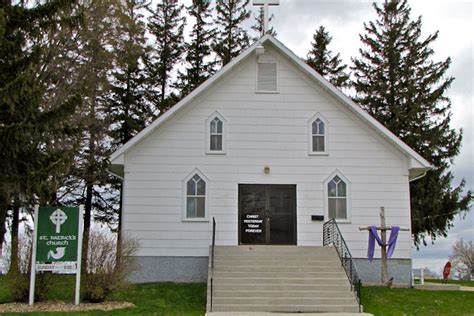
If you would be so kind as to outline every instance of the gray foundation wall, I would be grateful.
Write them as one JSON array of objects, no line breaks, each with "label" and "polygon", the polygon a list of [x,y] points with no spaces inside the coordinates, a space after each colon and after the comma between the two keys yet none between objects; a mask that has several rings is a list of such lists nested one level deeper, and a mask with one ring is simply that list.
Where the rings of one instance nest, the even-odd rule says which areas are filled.
[{"label": "gray foundation wall", "polygon": [[185,283],[200,282],[207,282],[208,264],[208,257],[163,257],[142,256],[136,257],[137,263],[137,271],[132,274],[129,279],[134,283],[161,282],[181,282]]},{"label": "gray foundation wall", "polygon": [[[134,283],[161,282],[181,282],[185,283],[200,282],[207,282],[208,264],[208,257],[145,257],[136,257],[138,269],[130,277],[130,281]],[[362,282],[375,283],[379,283],[381,274],[381,263],[380,259],[375,259],[371,262],[365,258],[354,258],[355,265]],[[388,263],[389,277],[394,277],[394,284],[411,285],[411,259],[389,259]]]},{"label": "gray foundation wall", "polygon": [[[380,283],[381,279],[381,259],[374,259],[370,262],[367,258],[353,258],[358,273],[362,281],[362,282],[375,283]],[[394,277],[393,283],[396,284],[411,286],[411,268],[412,266],[411,259],[388,259],[388,272],[389,278]]]}]

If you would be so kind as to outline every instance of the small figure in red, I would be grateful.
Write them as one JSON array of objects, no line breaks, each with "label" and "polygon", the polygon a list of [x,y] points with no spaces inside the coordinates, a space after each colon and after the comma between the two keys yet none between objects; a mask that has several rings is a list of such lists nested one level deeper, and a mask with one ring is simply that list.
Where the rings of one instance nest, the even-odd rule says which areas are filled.
[{"label": "small figure in red", "polygon": [[442,282],[443,284],[447,284],[448,279],[451,269],[451,263],[452,262],[448,261],[445,266],[443,270],[443,282]]}]

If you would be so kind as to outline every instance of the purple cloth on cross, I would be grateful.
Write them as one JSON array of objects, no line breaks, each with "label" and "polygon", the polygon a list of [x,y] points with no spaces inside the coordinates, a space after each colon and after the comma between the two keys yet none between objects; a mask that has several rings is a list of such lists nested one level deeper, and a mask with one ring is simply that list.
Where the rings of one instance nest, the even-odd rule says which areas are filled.
[{"label": "purple cloth on cross", "polygon": [[370,261],[372,261],[374,255],[375,241],[377,241],[378,245],[381,246],[388,246],[387,255],[388,258],[392,256],[395,249],[397,239],[399,230],[400,228],[397,226],[392,226],[391,232],[388,243],[384,244],[380,237],[378,235],[376,226],[369,226],[368,252],[367,255]]}]

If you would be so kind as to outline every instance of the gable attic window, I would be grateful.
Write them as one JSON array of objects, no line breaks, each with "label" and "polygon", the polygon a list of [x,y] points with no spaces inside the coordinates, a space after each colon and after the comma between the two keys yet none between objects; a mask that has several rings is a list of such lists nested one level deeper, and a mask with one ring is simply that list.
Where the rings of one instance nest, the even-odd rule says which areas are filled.
[{"label": "gable attic window", "polygon": [[278,88],[277,63],[257,63],[257,83],[256,92],[263,93],[274,93],[278,92]]},{"label": "gable attic window", "polygon": [[309,131],[309,155],[328,155],[328,122],[324,119],[322,115],[318,113],[310,119],[308,127]]},{"label": "gable attic window", "polygon": [[206,154],[225,154],[226,150],[225,137],[226,121],[221,114],[215,111],[206,121]]}]

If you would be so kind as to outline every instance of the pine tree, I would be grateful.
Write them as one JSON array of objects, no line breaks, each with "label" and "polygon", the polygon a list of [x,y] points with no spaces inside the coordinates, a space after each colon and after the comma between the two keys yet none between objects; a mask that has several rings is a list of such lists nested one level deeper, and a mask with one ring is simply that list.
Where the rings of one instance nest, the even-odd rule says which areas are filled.
[{"label": "pine tree", "polygon": [[148,25],[148,30],[154,37],[154,44],[146,62],[147,70],[147,75],[150,81],[149,96],[149,100],[154,103],[161,114],[170,108],[177,100],[176,96],[168,92],[168,89],[171,85],[171,73],[177,64],[184,52],[184,40],[183,33],[186,20],[182,15],[184,5],[179,5],[177,1],[173,0],[164,0],[156,5],[156,10],[152,10]]},{"label": "pine tree", "polygon": [[193,0],[192,5],[187,8],[189,15],[193,17],[196,21],[192,29],[190,36],[190,42],[185,45],[187,67],[184,72],[179,74],[179,81],[176,86],[180,91],[181,97],[184,97],[206,80],[215,72],[215,68],[216,62],[209,60],[212,51],[211,46],[211,42],[216,33],[212,28],[209,20],[212,16],[212,12],[209,0]]},{"label": "pine tree", "polygon": [[[118,32],[115,46],[112,51],[115,68],[112,73],[111,84],[111,90],[107,98],[108,109],[107,113],[111,128],[108,134],[112,141],[112,149],[116,149],[127,142],[147,125],[153,117],[153,107],[146,97],[146,73],[144,67],[144,63],[148,49],[145,36],[145,25],[142,20],[143,16],[140,12],[144,9],[145,3],[135,0],[124,0],[118,10]],[[122,206],[122,183],[117,179],[110,179],[112,187],[120,194],[120,200],[116,208],[104,208],[95,213],[94,219],[100,222],[109,224],[117,232],[119,241],[121,236]]]},{"label": "pine tree", "polygon": [[[71,4],[69,2],[55,1],[27,6],[22,3],[13,4],[9,1],[4,1],[0,9],[0,70],[0,140],[0,169],[2,173],[0,180],[0,247],[4,241],[6,217],[9,206],[13,206],[12,266],[15,270],[15,250],[17,239],[19,210],[21,201],[31,199],[37,202],[37,195],[42,183],[46,182],[51,175],[63,169],[74,153],[66,143],[73,130],[70,124],[70,119],[80,98],[71,94],[53,107],[43,102],[47,87],[41,80],[41,69],[45,67],[42,63],[45,56],[41,41],[37,41],[41,34],[52,32],[66,25],[60,25],[61,21],[56,18],[56,13],[62,8]],[[65,145],[57,146],[63,139]]]},{"label": "pine tree", "polygon": [[75,61],[70,71],[78,72],[83,79],[75,83],[80,86],[82,101],[75,115],[74,120],[80,129],[79,147],[74,158],[74,166],[62,182],[62,187],[58,195],[58,203],[68,205],[84,204],[83,264],[86,264],[90,228],[93,220],[102,220],[101,214],[115,214],[107,220],[106,225],[116,226],[119,194],[113,185],[117,180],[106,171],[109,166],[109,157],[113,150],[112,145],[112,140],[108,134],[111,128],[111,123],[108,116],[109,112],[108,96],[110,95],[111,87],[109,80],[116,64],[112,48],[116,47],[120,32],[119,11],[122,0],[95,0],[88,2],[80,2],[77,9],[83,16],[81,27],[69,35],[74,43],[70,43],[68,55],[73,56]]},{"label": "pine tree", "polygon": [[241,51],[249,46],[250,39],[247,31],[241,26],[250,16],[250,11],[246,8],[250,0],[217,0],[216,2],[217,18],[215,23],[220,26],[220,28],[217,33],[213,45],[213,49],[220,60],[223,66],[239,55]]},{"label": "pine tree", "polygon": [[[254,16],[256,23],[250,28],[253,30],[257,33],[257,37],[256,37],[252,39],[257,40],[264,35],[264,10],[263,6],[261,6],[257,15]],[[272,35],[273,37],[277,36],[277,32],[275,31],[273,27],[270,27],[266,34]],[[269,22],[273,20],[274,16],[272,13],[269,18]]]},{"label": "pine tree", "polygon": [[330,82],[337,87],[345,87],[349,85],[349,76],[345,71],[348,65],[342,64],[339,53],[334,56],[328,47],[332,39],[327,30],[322,26],[320,26],[313,36],[312,48],[310,50],[307,55],[306,63]]},{"label": "pine tree", "polygon": [[143,4],[135,0],[124,0],[118,14],[118,34],[115,46],[112,51],[114,60],[116,61],[115,68],[112,73],[111,86],[111,92],[108,97],[108,113],[109,119],[112,123],[110,135],[113,141],[113,147],[115,148],[126,143],[147,125],[153,117],[153,110],[151,104],[146,101],[146,75],[143,64],[146,57],[147,49],[145,35],[145,26],[141,19],[144,17],[139,13],[143,8]]},{"label": "pine tree", "polygon": [[423,38],[421,32],[421,17],[415,20],[410,20],[410,10],[406,0],[386,0],[382,6],[374,5],[378,17],[375,22],[364,24],[366,34],[360,36],[362,42],[365,46],[360,52],[360,57],[353,59],[355,80],[353,84],[357,93],[355,101],[410,146],[433,164],[434,169],[427,172],[426,176],[410,183],[412,222],[412,231],[415,237],[415,244],[425,243],[425,237],[430,236],[433,240],[438,236],[445,236],[456,213],[468,210],[472,199],[471,191],[463,193],[465,183],[464,179],[458,187],[452,187],[453,174],[449,170],[451,163],[460,150],[463,133],[450,127],[451,111],[451,103],[446,93],[454,79],[446,74],[451,62],[449,58],[439,62],[431,60],[434,52],[430,45],[438,38],[438,32]]}]

